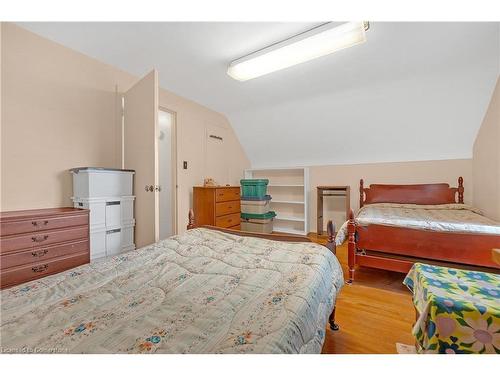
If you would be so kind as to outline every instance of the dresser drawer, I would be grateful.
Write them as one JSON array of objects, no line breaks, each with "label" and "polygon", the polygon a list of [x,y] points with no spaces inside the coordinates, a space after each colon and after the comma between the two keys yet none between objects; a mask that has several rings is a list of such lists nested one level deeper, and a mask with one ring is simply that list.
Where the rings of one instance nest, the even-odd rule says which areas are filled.
[{"label": "dresser drawer", "polygon": [[30,249],[57,243],[88,238],[88,226],[84,226],[51,231],[35,232],[1,238],[0,243],[0,253],[3,254],[17,250]]},{"label": "dresser drawer", "polygon": [[215,226],[225,228],[236,226],[240,224],[240,214],[238,213],[236,214],[232,214],[219,217],[216,218],[216,221]]},{"label": "dresser drawer", "polygon": [[54,258],[68,256],[73,254],[85,252],[89,251],[89,241],[86,239],[82,241],[46,246],[37,246],[29,250],[1,255],[0,265],[2,269],[31,264],[49,260]]},{"label": "dresser drawer", "polygon": [[223,189],[216,189],[216,202],[223,202],[235,200],[239,200],[240,198],[240,188],[227,188]]},{"label": "dresser drawer", "polygon": [[236,201],[232,201],[216,203],[216,207],[215,214],[218,218],[218,216],[228,215],[226,214],[240,213],[240,202],[241,201],[237,200]]},{"label": "dresser drawer", "polygon": [[68,227],[87,225],[88,223],[88,214],[84,214],[80,215],[57,217],[35,218],[26,220],[2,222],[0,225],[1,235],[3,236],[33,232],[45,230],[49,230]]},{"label": "dresser drawer", "polygon": [[18,234],[27,233],[36,231],[36,227],[33,223],[35,221],[30,219],[28,220],[14,221],[8,222],[4,222],[0,223],[0,234],[3,236]]},{"label": "dresser drawer", "polygon": [[45,262],[39,262],[23,266],[11,268],[1,271],[0,286],[2,288],[26,282],[35,279],[67,270],[89,262],[89,252],[81,253],[71,256],[62,258],[58,258]]}]

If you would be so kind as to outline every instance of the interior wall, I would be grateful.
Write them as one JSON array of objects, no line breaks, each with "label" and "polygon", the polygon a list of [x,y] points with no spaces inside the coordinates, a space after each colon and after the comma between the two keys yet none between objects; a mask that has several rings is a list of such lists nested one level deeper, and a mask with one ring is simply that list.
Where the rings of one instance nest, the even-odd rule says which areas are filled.
[{"label": "interior wall", "polygon": [[[64,206],[71,205],[72,180],[68,169],[79,166],[120,167],[122,154],[121,139],[120,94],[132,86],[139,78],[39,36],[11,23],[2,23],[1,37],[3,50],[2,59],[2,77],[1,180],[1,211]],[[177,141],[178,226],[181,231],[185,228],[192,195],[192,185],[203,183],[205,169],[203,144],[207,125],[217,125],[227,129],[228,138],[226,144],[229,155],[220,161],[221,168],[227,170],[228,179],[220,183],[237,183],[244,169],[249,167],[249,162],[227,119],[222,115],[161,88],[159,105],[176,113]],[[183,160],[188,161],[188,170],[181,169]]]},{"label": "interior wall", "polygon": [[[472,159],[457,159],[451,160],[408,162],[341,165],[314,166],[309,168],[311,193],[309,199],[310,231],[316,232],[317,204],[316,187],[322,185],[343,185],[350,186],[350,204],[355,213],[359,208],[359,179],[363,177],[365,186],[375,183],[400,184],[432,183],[445,182],[453,186],[458,186],[457,178],[461,175],[464,179],[464,202],[471,204],[473,195],[472,164]],[[343,206],[337,202],[329,205],[325,198],[324,220],[325,224],[329,219],[334,219],[338,228],[344,221]]]},{"label": "interior wall", "polygon": [[113,68],[40,37],[10,23],[2,23],[2,43],[3,47],[2,62],[2,162],[1,167],[2,185],[1,210],[8,210],[64,206],[71,205],[72,181],[68,168],[81,166],[112,167],[119,166],[115,150],[116,128],[112,125],[116,122],[115,105],[115,85],[120,79],[121,73]]},{"label": "interior wall", "polygon": [[254,168],[281,167],[301,165],[310,166],[330,164],[351,164],[460,159],[472,158],[472,145],[493,91],[498,70],[498,62],[485,61],[485,66],[476,66],[467,69],[450,66],[444,71],[411,74],[402,80],[389,76],[377,82],[364,82],[360,86],[343,90],[333,89],[324,93],[257,107],[251,106],[244,110],[227,114],[245,147]]},{"label": "interior wall", "polygon": [[[3,62],[2,55],[2,27],[3,23],[1,21],[0,23],[0,168],[3,164],[2,163],[2,154],[3,156],[2,147],[2,121],[3,123],[2,106],[3,101],[2,97],[3,93],[2,84],[2,77],[3,67],[2,60]],[[2,175],[0,172],[0,199],[2,196]],[[1,198],[0,200],[0,212],[1,210]]]},{"label": "interior wall", "polygon": [[[207,129],[215,125],[225,130],[224,153],[218,159],[215,173],[220,176],[228,176],[224,179],[216,181],[221,185],[229,184],[238,185],[243,174],[243,170],[250,167],[250,163],[239,142],[228,120],[222,115],[198,104],[180,97],[164,89],[160,89],[159,102],[160,106],[176,113],[177,129],[177,209],[177,216],[178,232],[182,233],[185,229],[188,221],[188,213],[192,203],[192,186],[197,185],[202,185],[205,177],[213,177],[209,174],[205,154]],[[183,161],[188,161],[188,169],[183,169]],[[213,175],[213,164],[210,169]]]},{"label": "interior wall", "polygon": [[476,138],[473,149],[473,178],[474,190],[473,201],[474,205],[480,209],[488,216],[496,220],[500,221],[500,79],[497,79],[497,83],[485,116]]},{"label": "interior wall", "polygon": [[[1,122],[1,211],[71,205],[72,182],[68,169],[77,166],[121,167],[121,127],[118,92],[126,91],[138,78],[36,35],[10,23],[1,23]],[[351,185],[351,207],[358,209],[358,178],[363,177],[367,183],[406,183],[447,182],[454,186],[459,175],[465,179],[465,200],[478,206],[491,216],[499,218],[500,207],[499,134],[498,127],[499,89],[498,84],[474,147],[474,159],[346,165],[314,166],[310,168],[311,198],[310,203],[311,230],[315,230],[316,210],[316,185]],[[205,139],[208,129],[219,127],[225,129],[225,157],[220,160],[220,175],[228,177],[221,184],[238,184],[244,168],[249,168],[250,164],[230,124],[225,116],[161,88],[159,105],[176,113],[177,141],[178,227],[182,232],[187,222],[187,214],[192,202],[192,185],[203,184],[203,178],[208,177],[205,156]],[[188,161],[188,170],[183,170],[183,161]]]}]

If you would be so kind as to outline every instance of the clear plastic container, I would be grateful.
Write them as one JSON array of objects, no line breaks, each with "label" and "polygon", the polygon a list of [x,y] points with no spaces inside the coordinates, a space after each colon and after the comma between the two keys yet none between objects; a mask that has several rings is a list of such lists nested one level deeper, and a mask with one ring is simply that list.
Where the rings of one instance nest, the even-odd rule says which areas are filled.
[{"label": "clear plastic container", "polygon": [[246,220],[242,219],[241,224],[241,230],[244,231],[269,234],[273,232],[273,219],[267,219],[267,223],[261,223],[255,222],[251,219]]},{"label": "clear plastic container", "polygon": [[244,196],[241,200],[241,212],[248,214],[264,214],[270,211],[270,205],[271,197],[268,195],[261,199],[245,199]]}]

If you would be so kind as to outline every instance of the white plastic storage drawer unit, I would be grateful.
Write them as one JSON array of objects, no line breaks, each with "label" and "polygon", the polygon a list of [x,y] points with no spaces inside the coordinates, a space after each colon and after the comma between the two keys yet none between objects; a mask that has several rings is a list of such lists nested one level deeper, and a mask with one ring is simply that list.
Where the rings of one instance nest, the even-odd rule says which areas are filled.
[{"label": "white plastic storage drawer unit", "polygon": [[133,177],[134,171],[128,170],[83,167],[85,168],[74,168],[70,170],[73,174],[73,195],[76,197],[111,197],[132,196]]},{"label": "white plastic storage drawer unit", "polygon": [[96,259],[101,257],[115,255],[122,252],[135,249],[134,238],[134,228],[135,224],[134,213],[134,197],[132,193],[132,187],[134,171],[86,167],[72,169],[74,188],[74,195],[72,199],[75,207],[90,209],[90,247],[91,259]]},{"label": "white plastic storage drawer unit", "polygon": [[106,232],[106,253],[108,256],[118,254],[123,251],[122,250],[121,241],[121,228],[116,228],[118,229],[114,229],[108,230]]},{"label": "white plastic storage drawer unit", "polygon": [[102,257],[115,255],[119,253],[135,249],[134,238],[134,226],[125,226],[120,228],[106,230],[106,228],[97,229],[90,233],[91,259],[97,259]]},{"label": "white plastic storage drawer unit", "polygon": [[[105,208],[105,220],[107,228],[120,228],[122,223],[121,204],[121,200],[116,200],[114,201],[107,201]],[[127,218],[130,219],[132,218]]]},{"label": "white plastic storage drawer unit", "polygon": [[128,197],[108,198],[82,198],[72,197],[74,207],[79,208],[90,209],[90,231],[101,228],[114,229],[119,228],[125,225],[135,225],[135,220],[133,214],[134,196],[126,196]]}]

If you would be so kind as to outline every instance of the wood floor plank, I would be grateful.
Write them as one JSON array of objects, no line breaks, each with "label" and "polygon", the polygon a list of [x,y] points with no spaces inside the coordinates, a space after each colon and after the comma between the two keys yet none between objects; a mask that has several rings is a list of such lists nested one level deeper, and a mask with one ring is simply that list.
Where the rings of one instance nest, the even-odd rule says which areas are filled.
[{"label": "wood floor plank", "polygon": [[[396,353],[396,342],[413,346],[414,340],[411,331],[415,315],[410,293],[402,283],[404,274],[381,270],[363,268],[356,272],[354,284],[350,285],[345,285],[339,294],[336,311],[336,321],[340,327],[340,331],[332,331],[328,326],[322,353],[328,354],[341,354],[372,353],[389,354]],[[337,248],[337,256],[342,266],[344,275],[347,275],[347,246],[343,245]],[[309,234],[312,240],[319,243],[325,243],[327,238]]]}]

